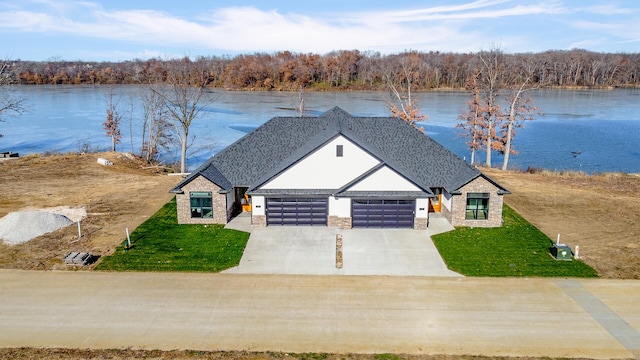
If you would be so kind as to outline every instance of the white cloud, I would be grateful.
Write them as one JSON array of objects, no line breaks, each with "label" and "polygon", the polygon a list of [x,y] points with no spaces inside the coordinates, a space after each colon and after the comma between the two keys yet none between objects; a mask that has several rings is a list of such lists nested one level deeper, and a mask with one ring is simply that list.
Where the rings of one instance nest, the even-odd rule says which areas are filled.
[{"label": "white cloud", "polygon": [[598,5],[590,6],[583,8],[583,11],[601,15],[618,15],[631,14],[638,11],[633,9],[620,7],[615,4],[600,4]]},{"label": "white cloud", "polygon": [[613,31],[619,29],[623,26],[622,24],[610,23],[599,22],[587,21],[574,21],[572,24],[575,28],[583,30],[596,31]]},{"label": "white cloud", "polygon": [[360,13],[351,15],[353,19],[359,22],[376,23],[401,23],[425,21],[490,19],[502,17],[566,13],[568,10],[562,6],[556,1],[549,1],[536,4],[522,5],[510,5],[510,1],[506,0],[481,0],[461,5],[441,6],[401,11],[384,11]]},{"label": "white cloud", "polygon": [[[160,48],[197,49],[205,52],[271,52],[281,50],[324,53],[339,49],[375,50],[388,53],[411,49],[462,52],[477,51],[499,42],[511,51],[532,51],[530,45],[544,46],[542,41],[533,41],[536,33],[517,33],[517,22],[531,21],[531,16],[567,14],[578,10],[568,8],[559,1],[519,2],[511,0],[478,0],[456,5],[436,6],[405,10],[315,14],[287,13],[276,10],[264,10],[253,7],[225,7],[197,14],[192,18],[182,18],[156,10],[126,10],[108,11],[96,2],[80,1],[27,0],[26,5],[0,3],[0,31],[7,33],[46,33],[94,39],[97,44],[101,40],[113,40],[132,45],[140,45],[147,49]],[[583,21],[573,22],[574,28],[612,33],[621,31],[613,24],[601,24]],[[592,12],[617,14],[627,10],[611,5],[589,7]],[[501,24],[514,24],[514,31],[494,32],[496,20]],[[638,34],[621,38],[637,40]],[[155,50],[148,50],[152,53],[161,53]]]},{"label": "white cloud", "polygon": [[571,24],[574,28],[579,30],[583,33],[594,34],[598,34],[588,39],[582,40],[583,48],[601,48],[605,47],[613,42],[620,44],[630,44],[640,41],[640,28],[637,24],[639,20],[619,21],[613,20],[609,22],[581,21],[575,21]]},{"label": "white cloud", "polygon": [[599,47],[606,43],[607,39],[602,37],[599,37],[595,38],[590,38],[574,42],[570,44],[567,48],[568,49],[585,49],[590,48]]},{"label": "white cloud", "polygon": [[[402,19],[392,14],[388,16],[396,19],[391,22],[380,22],[373,16],[345,18],[340,21],[327,20],[299,14],[284,14],[274,10],[266,11],[251,7],[232,7],[215,10],[209,14],[209,21],[200,18],[198,22],[181,19],[158,11],[148,10],[133,10],[109,12],[92,3],[83,3],[73,8],[56,3],[43,2],[47,7],[46,11],[8,11],[0,13],[0,28],[36,33],[54,33],[165,46],[197,47],[233,51],[271,51],[288,49],[303,52],[326,52],[337,49],[385,49],[389,52],[412,48],[425,47],[442,50],[453,50],[452,45],[468,48],[474,41],[473,36],[459,34],[454,24],[441,24],[431,23],[418,26],[407,23],[413,21],[411,17]],[[462,8],[467,9],[497,2],[480,1]],[[384,13],[378,13],[377,17],[387,17]],[[447,8],[448,13],[454,9]]]},{"label": "white cloud", "polygon": [[116,61],[124,59],[128,60],[139,59],[148,59],[152,58],[163,59],[179,58],[185,56],[185,54],[173,53],[167,53],[144,49],[139,51],[121,51],[117,50],[95,51],[83,51],[83,57],[95,58],[113,61]]},{"label": "white cloud", "polygon": [[25,32],[42,32],[49,31],[55,28],[54,24],[54,20],[50,15],[42,13],[36,13],[24,11],[7,11],[0,13],[0,28],[15,30]]}]

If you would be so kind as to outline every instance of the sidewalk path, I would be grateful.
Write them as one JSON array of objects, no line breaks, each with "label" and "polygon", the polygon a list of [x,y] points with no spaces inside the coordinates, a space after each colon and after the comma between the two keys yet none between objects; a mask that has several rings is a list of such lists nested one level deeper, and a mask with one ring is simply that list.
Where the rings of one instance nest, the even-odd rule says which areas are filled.
[{"label": "sidewalk path", "polygon": [[310,276],[219,274],[62,272],[36,272],[0,270],[0,347],[131,348],[155,349],[234,350],[301,352],[447,354],[474,354],[492,356],[532,356],[610,358],[640,358],[640,305],[640,281],[561,279],[510,279],[359,276]]}]

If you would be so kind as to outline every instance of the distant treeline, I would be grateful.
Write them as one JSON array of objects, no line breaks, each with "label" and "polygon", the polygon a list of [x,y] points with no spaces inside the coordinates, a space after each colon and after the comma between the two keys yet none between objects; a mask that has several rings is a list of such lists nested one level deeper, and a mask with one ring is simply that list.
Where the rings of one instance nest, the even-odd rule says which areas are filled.
[{"label": "distant treeline", "polygon": [[[190,74],[195,74],[193,83],[202,83],[207,86],[237,90],[377,90],[384,89],[388,79],[401,80],[410,70],[413,89],[417,91],[436,89],[464,89],[481,68],[481,53],[451,53],[410,51],[391,55],[353,50],[342,50],[323,55],[294,53],[286,51],[271,54],[259,53],[249,55],[201,57],[193,60],[187,58],[174,60],[154,59],[113,62],[55,61],[36,62],[16,60],[8,62],[4,74],[11,83],[28,85],[51,84],[143,84],[163,82],[170,78],[177,63],[182,73],[187,67]],[[584,87],[589,88],[640,87],[640,53],[600,53],[577,49],[568,51],[550,51],[539,53],[507,54],[501,53],[500,62],[502,87],[509,87],[524,76],[531,77],[534,86],[545,87]]]}]

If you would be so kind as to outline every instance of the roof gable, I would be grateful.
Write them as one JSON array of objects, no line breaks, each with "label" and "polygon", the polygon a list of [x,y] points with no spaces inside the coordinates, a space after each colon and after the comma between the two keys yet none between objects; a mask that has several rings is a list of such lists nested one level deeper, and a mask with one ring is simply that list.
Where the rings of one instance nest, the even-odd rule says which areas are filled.
[{"label": "roof gable", "polygon": [[[328,141],[319,146],[282,170],[275,168],[265,176],[268,180],[256,182],[255,187],[266,189],[286,188],[291,189],[322,189],[338,189],[381,162],[347,138],[339,134]],[[337,156],[337,149],[339,145],[342,150],[341,156]],[[284,161],[281,165],[286,165],[288,161]],[[275,176],[269,177],[274,172]]]},{"label": "roof gable", "polygon": [[195,179],[199,176],[202,176],[224,190],[232,190],[233,185],[215,166],[211,165],[211,161],[209,160],[202,165],[195,171],[190,174],[186,178],[173,188],[170,192],[175,193],[182,193],[182,187],[186,185]]},{"label": "roof gable", "polygon": [[385,164],[380,164],[353,182],[344,187],[340,192],[351,191],[423,191],[423,190]]}]

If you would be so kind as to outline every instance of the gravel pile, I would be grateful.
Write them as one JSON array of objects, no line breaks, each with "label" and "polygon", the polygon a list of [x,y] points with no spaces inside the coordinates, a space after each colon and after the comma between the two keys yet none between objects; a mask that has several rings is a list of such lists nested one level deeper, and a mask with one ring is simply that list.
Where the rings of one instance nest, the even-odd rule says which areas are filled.
[{"label": "gravel pile", "polygon": [[[57,206],[59,207],[42,208],[36,209],[32,209],[35,210],[48,212],[50,213],[62,215],[70,219],[74,223],[79,221],[87,217],[87,213],[84,207],[73,208],[66,206]],[[31,209],[23,209],[26,210],[33,210]]]},{"label": "gravel pile", "polygon": [[0,219],[0,238],[7,244],[13,245],[22,243],[30,240],[36,237],[59,229],[74,223],[64,215],[41,211],[21,211],[19,212],[13,212]]}]

